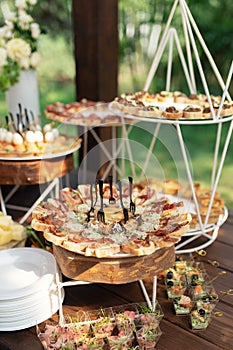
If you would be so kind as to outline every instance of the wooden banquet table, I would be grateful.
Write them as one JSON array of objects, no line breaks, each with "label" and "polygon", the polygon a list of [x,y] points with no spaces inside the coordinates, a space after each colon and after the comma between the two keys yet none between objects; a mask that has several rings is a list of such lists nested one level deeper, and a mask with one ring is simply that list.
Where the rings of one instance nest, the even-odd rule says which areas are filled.
[{"label": "wooden banquet table", "polygon": [[[233,268],[232,260],[233,246],[233,211],[229,211],[229,216],[227,220],[220,229],[217,240],[210,246],[206,250],[206,256],[201,256],[193,252],[195,258],[203,262],[208,273],[211,278],[218,275],[222,270],[227,272],[215,280],[213,283],[220,299],[216,307],[217,316],[213,317],[206,331],[192,331],[186,317],[175,315],[171,301],[166,298],[165,287],[162,280],[158,280],[157,289],[157,298],[162,308],[164,315],[160,325],[163,333],[156,346],[156,350],[202,350],[205,348],[209,350],[218,350],[220,349],[229,350],[233,348]],[[117,285],[105,284],[93,284],[65,287],[65,298],[63,304],[63,313],[73,315],[79,310],[89,310],[104,307],[126,304],[130,302],[139,302],[144,300],[142,292],[138,282]],[[0,332],[0,350],[42,350],[43,348],[36,335],[36,327],[32,327],[24,330],[9,332]],[[151,278],[143,281],[150,295],[151,295],[153,282]],[[53,319],[58,320],[58,314],[54,314]]]}]

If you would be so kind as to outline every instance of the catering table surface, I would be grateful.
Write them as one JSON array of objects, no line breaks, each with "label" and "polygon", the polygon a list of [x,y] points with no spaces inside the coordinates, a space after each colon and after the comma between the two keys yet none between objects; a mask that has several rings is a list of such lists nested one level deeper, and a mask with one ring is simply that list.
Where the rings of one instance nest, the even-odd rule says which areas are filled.
[{"label": "catering table surface", "polygon": [[[214,281],[214,286],[220,297],[220,300],[217,305],[216,311],[221,312],[221,316],[213,318],[206,331],[192,331],[186,317],[175,315],[171,301],[167,299],[164,286],[161,280],[158,281],[157,298],[164,312],[164,317],[161,323],[161,329],[163,333],[156,347],[157,350],[201,350],[205,349],[212,350],[216,350],[223,349],[228,350],[233,349],[233,294],[222,294],[221,291],[228,291],[233,289],[233,265],[232,261],[233,251],[233,211],[230,211],[228,219],[221,228],[217,239],[213,244],[206,249],[206,256],[200,256],[194,253],[197,259],[203,261],[210,277],[213,277],[223,270],[227,272],[226,274],[221,276]],[[139,283],[134,281],[133,283],[120,285],[95,284],[67,287],[65,289],[65,297],[63,305],[64,314],[74,315],[79,310],[87,310],[111,306],[126,304],[130,302],[138,302],[144,300]],[[23,330],[11,332],[0,332],[0,350],[42,350],[43,348],[36,335],[36,327]],[[152,294],[152,280],[145,280],[145,284],[150,294]],[[220,265],[217,268],[210,263],[216,260]],[[53,318],[58,321],[58,315],[54,314]]]}]

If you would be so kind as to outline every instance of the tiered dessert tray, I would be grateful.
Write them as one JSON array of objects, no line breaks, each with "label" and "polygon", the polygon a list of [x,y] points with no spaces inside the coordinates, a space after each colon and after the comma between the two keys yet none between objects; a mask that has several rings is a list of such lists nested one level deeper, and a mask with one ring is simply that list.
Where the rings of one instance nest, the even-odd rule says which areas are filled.
[{"label": "tiered dessert tray", "polygon": [[[69,149],[53,153],[46,153],[42,155],[34,156],[5,156],[0,156],[0,185],[12,185],[14,186],[6,198],[3,198],[2,192],[0,186],[0,199],[2,212],[5,214],[7,213],[6,207],[18,210],[27,211],[20,221],[20,223],[24,223],[30,215],[36,205],[42,201],[51,191],[55,190],[56,195],[59,191],[59,178],[69,173],[73,170],[74,166],[73,153],[80,148],[81,142],[76,142]],[[39,197],[31,207],[32,208],[27,208],[7,203],[20,186],[27,185],[48,184],[45,189],[41,189],[41,193]]]}]

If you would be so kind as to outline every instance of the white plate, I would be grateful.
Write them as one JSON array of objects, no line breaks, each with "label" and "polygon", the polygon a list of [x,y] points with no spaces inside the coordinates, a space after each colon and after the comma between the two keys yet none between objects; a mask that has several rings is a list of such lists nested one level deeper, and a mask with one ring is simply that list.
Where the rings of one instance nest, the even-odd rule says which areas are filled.
[{"label": "white plate", "polygon": [[17,321],[31,316],[32,315],[37,315],[38,313],[45,312],[52,309],[54,305],[57,305],[58,301],[58,296],[57,292],[52,292],[54,293],[44,293],[40,295],[37,301],[31,304],[30,302],[25,306],[27,307],[22,307],[17,309],[13,309],[9,308],[9,309],[4,311],[0,311],[0,323],[7,320],[9,321],[13,320]]},{"label": "white plate", "polygon": [[[59,302],[58,298],[55,298],[52,302],[50,307],[43,310],[39,309],[32,312],[30,316],[26,317],[22,317],[22,319],[14,320],[10,320],[6,318],[0,320],[0,331],[14,331],[24,329],[35,326],[36,325],[47,320],[48,319],[59,310]],[[64,298],[64,291],[62,288],[62,302]]]},{"label": "white plate", "polygon": [[[43,308],[46,303],[50,303],[52,297],[53,299],[56,295],[57,293],[57,289],[55,288],[51,290],[45,290],[35,294],[27,296],[17,300],[17,302],[10,302],[8,300],[2,301],[0,309],[0,317],[3,315],[10,314],[14,314],[23,311],[21,310],[26,311],[40,304]],[[15,301],[16,299],[11,299]],[[42,302],[43,299],[43,304]]]},{"label": "white plate", "polygon": [[44,288],[51,283],[57,271],[57,265],[54,256],[50,253],[44,250],[37,248],[14,248],[11,249],[0,251],[0,300],[9,300],[16,298],[20,298],[31,294]]}]

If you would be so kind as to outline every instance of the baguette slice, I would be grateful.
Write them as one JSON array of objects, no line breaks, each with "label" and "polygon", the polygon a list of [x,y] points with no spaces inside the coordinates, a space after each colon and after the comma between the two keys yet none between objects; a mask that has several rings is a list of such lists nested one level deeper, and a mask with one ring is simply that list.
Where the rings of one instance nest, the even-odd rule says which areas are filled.
[{"label": "baguette slice", "polygon": [[149,255],[154,253],[157,247],[154,243],[153,241],[144,241],[139,243],[133,241],[122,245],[122,251],[125,253],[132,255],[140,256],[145,255]]},{"label": "baguette slice", "polygon": [[183,111],[180,111],[175,108],[176,107],[170,106],[172,107],[167,107],[164,112],[163,115],[165,118],[170,119],[179,119],[183,117]]},{"label": "baguette slice", "polygon": [[87,247],[85,252],[85,256],[96,256],[97,258],[101,258],[113,256],[116,254],[120,253],[120,247],[118,244],[100,245],[96,244],[95,247]]},{"label": "baguette slice", "polygon": [[55,234],[48,231],[47,231],[43,233],[45,239],[50,242],[56,245],[61,246],[62,246],[65,239],[65,234],[59,236]]},{"label": "baguette slice", "polygon": [[54,228],[54,225],[47,224],[40,221],[36,218],[34,217],[31,222],[31,227],[37,231],[46,232],[44,231],[50,230]]}]

